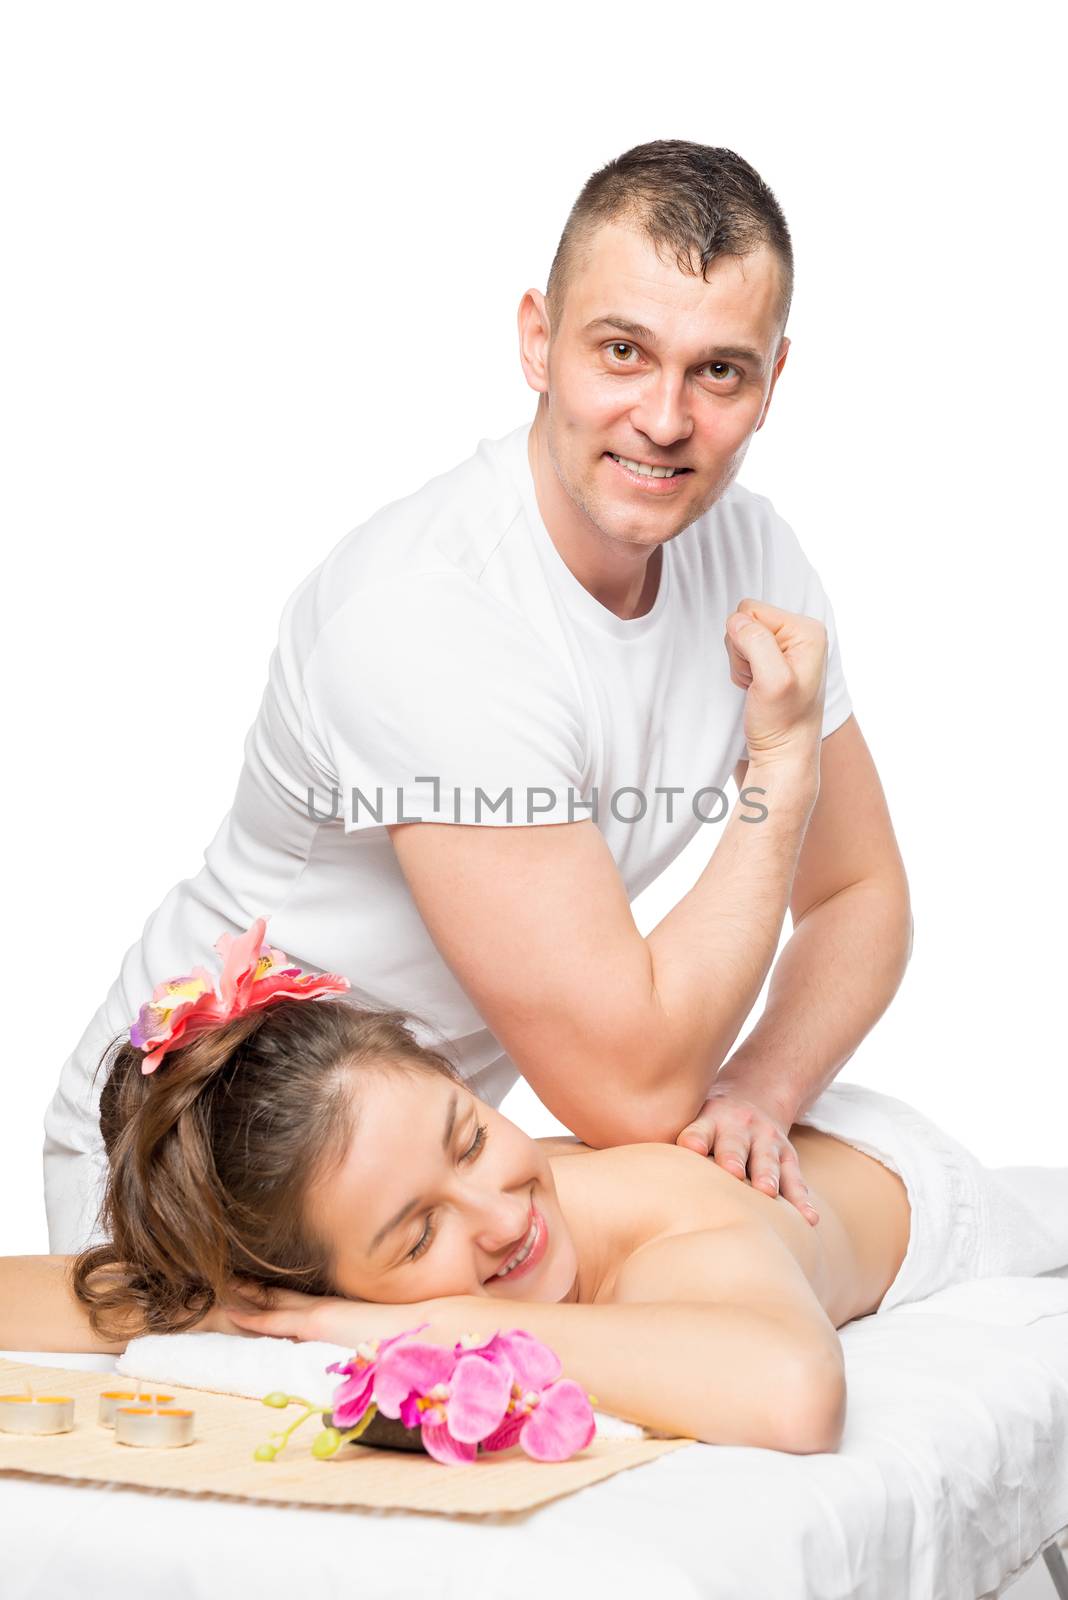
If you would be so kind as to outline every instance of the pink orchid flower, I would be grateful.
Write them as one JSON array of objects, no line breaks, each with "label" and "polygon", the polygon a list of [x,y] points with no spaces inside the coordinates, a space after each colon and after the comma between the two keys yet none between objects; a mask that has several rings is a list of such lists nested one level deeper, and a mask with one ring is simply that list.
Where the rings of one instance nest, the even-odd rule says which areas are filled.
[{"label": "pink orchid flower", "polygon": [[425,1323],[406,1333],[380,1340],[366,1341],[360,1344],[346,1363],[330,1363],[325,1370],[345,1374],[346,1378],[335,1390],[332,1401],[331,1410],[333,1424],[340,1430],[351,1428],[359,1422],[375,1399],[374,1386],[378,1362],[390,1348],[407,1339],[411,1339],[429,1325]]},{"label": "pink orchid flower", "polygon": [[346,978],[333,974],[309,973],[290,963],[283,952],[263,944],[267,920],[261,916],[238,938],[224,932],[214,947],[224,960],[217,994],[210,972],[198,965],[190,975],[171,979],[156,986],[151,1001],[142,1006],[130,1030],[130,1043],[147,1053],[142,1063],[142,1074],[154,1073],[166,1051],[249,1010],[257,1010],[277,999],[291,997],[313,999],[325,994],[342,992],[351,986]]},{"label": "pink orchid flower", "polygon": [[446,1464],[465,1464],[475,1460],[479,1441],[499,1427],[506,1414],[512,1381],[510,1370],[502,1362],[485,1359],[481,1352],[458,1352],[427,1344],[397,1344],[380,1358],[374,1380],[374,1397],[380,1411],[387,1417],[400,1418],[407,1428],[420,1427],[423,1446],[433,1458]]},{"label": "pink orchid flower", "polygon": [[591,1404],[582,1387],[572,1380],[560,1378],[561,1364],[553,1351],[522,1329],[495,1335],[488,1343],[469,1350],[511,1375],[507,1411],[499,1427],[481,1442],[486,1452],[505,1450],[518,1443],[530,1457],[544,1461],[562,1461],[588,1445],[595,1436],[596,1426]]}]

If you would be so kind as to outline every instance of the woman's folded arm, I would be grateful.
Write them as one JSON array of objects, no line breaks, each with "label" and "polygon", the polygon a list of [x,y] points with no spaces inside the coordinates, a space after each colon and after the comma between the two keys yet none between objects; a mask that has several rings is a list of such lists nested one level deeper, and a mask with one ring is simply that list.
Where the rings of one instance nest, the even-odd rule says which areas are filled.
[{"label": "woman's folded arm", "polygon": [[800,1454],[835,1450],[840,1440],[845,1418],[844,1366],[839,1338],[796,1261],[774,1231],[749,1221],[654,1241],[635,1253],[619,1272],[609,1300],[595,1303],[513,1301],[491,1296],[462,1296],[395,1306],[284,1293],[274,1297],[275,1309],[234,1315],[249,1331],[347,1344],[394,1335],[425,1321],[424,1340],[449,1346],[467,1334],[486,1340],[499,1330],[521,1327],[550,1346],[561,1359],[564,1374],[582,1384],[602,1408],[651,1428],[712,1443],[767,1447]]},{"label": "woman's folded arm", "polygon": [[500,1327],[520,1326],[550,1346],[562,1360],[564,1374],[585,1386],[602,1409],[669,1434],[692,1437],[707,1443],[761,1447],[801,1454],[836,1450],[844,1423],[845,1385],[837,1339],[822,1341],[799,1334],[788,1321],[744,1306],[663,1302],[616,1304],[519,1304],[504,1318],[490,1300],[475,1297],[426,1305],[432,1324],[422,1337],[439,1343],[458,1330],[488,1337]]},{"label": "woman's folded arm", "polygon": [[125,1349],[125,1343],[108,1343],[91,1330],[87,1313],[77,1300],[70,1285],[69,1272],[73,1257],[59,1255],[0,1257],[0,1348],[31,1351],[85,1353],[117,1353]]},{"label": "woman's folded arm", "polygon": [[[349,1346],[429,1322],[421,1338],[448,1345],[468,1334],[485,1339],[503,1328],[522,1327],[557,1351],[564,1371],[596,1396],[599,1406],[646,1426],[715,1443],[767,1447],[795,1453],[834,1451],[840,1440],[845,1416],[845,1380],[840,1340],[795,1259],[772,1229],[747,1220],[700,1232],[662,1237],[642,1247],[620,1269],[608,1300],[594,1303],[512,1301],[490,1296],[466,1296],[393,1306],[280,1292],[266,1297],[273,1309],[246,1312],[217,1307],[197,1326],[326,1340]],[[125,1348],[95,1336],[69,1284],[69,1256],[0,1257],[0,1348],[115,1353]],[[128,1337],[145,1330],[131,1324]]]},{"label": "woman's folded arm", "polygon": [[[618,1272],[610,1300],[602,1304],[526,1304],[515,1308],[515,1322],[548,1343],[559,1355],[566,1373],[594,1392],[603,1408],[662,1431],[690,1435],[709,1443],[758,1446],[800,1453],[834,1450],[840,1440],[845,1414],[845,1378],[840,1340],[793,1256],[772,1229],[748,1220],[718,1228],[660,1238],[639,1249]],[[468,1300],[448,1313],[450,1322],[477,1315],[486,1332],[503,1321],[501,1302]]]},{"label": "woman's folded arm", "polygon": [[[124,1337],[117,1341],[102,1337],[93,1330],[86,1307],[77,1298],[71,1284],[71,1269],[76,1257],[61,1255],[0,1257],[0,1349],[32,1351],[102,1354],[120,1354],[130,1339],[150,1332],[137,1310],[131,1306]],[[237,1331],[219,1308],[214,1308],[188,1331]]]}]

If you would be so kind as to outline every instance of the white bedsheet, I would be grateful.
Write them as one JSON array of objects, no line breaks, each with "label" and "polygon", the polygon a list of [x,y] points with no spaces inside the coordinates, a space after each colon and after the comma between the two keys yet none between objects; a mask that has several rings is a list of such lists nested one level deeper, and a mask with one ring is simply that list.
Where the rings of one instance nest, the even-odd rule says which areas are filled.
[{"label": "white bedsheet", "polygon": [[[1068,1280],[994,1279],[964,1285],[843,1329],[849,1386],[848,1427],[839,1453],[803,1459],[755,1449],[693,1446],[527,1514],[462,1520],[423,1515],[277,1508],[0,1477],[0,1592],[5,1600],[59,1600],[87,1594],[189,1600],[291,1600],[294,1595],[487,1600],[600,1595],[693,1600],[973,1600],[997,1593],[1068,1521]],[[111,1367],[108,1358],[38,1356],[44,1364]]]}]

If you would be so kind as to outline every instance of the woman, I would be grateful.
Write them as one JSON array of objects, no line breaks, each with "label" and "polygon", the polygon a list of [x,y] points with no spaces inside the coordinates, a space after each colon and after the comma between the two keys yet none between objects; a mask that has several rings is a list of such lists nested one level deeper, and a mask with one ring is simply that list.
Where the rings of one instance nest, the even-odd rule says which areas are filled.
[{"label": "woman", "polygon": [[[902,1103],[844,1084],[826,1092],[807,1117],[839,1129],[841,1138],[802,1123],[791,1130],[821,1222],[813,1229],[785,1199],[766,1196],[684,1147],[648,1144],[592,1152],[568,1141],[534,1141],[468,1090],[443,1055],[418,1045],[401,1013],[367,1011],[335,997],[345,980],[299,974],[280,990],[278,952],[264,950],[237,975],[238,1010],[203,989],[185,1006],[188,1026],[120,1042],[101,1096],[101,1124],[110,1164],[102,1219],[109,1241],[76,1257],[70,1277],[64,1257],[0,1262],[0,1346],[119,1351],[133,1334],[197,1328],[322,1339],[349,1346],[428,1323],[420,1338],[445,1344],[519,1325],[547,1343],[604,1408],[645,1425],[711,1442],[762,1446],[801,1453],[836,1449],[844,1426],[845,1379],[837,1326],[964,1277],[1053,1268],[1068,1260],[1068,1169],[1035,1169],[1060,1217],[1042,1223],[1012,1187]],[[983,1204],[1026,1223],[1028,1249],[988,1249],[974,1222]],[[263,923],[233,947],[255,957]],[[881,1161],[844,1141],[852,1136],[884,1155]],[[914,1216],[909,1188],[925,1202]],[[883,1163],[896,1158],[907,1182]]]}]

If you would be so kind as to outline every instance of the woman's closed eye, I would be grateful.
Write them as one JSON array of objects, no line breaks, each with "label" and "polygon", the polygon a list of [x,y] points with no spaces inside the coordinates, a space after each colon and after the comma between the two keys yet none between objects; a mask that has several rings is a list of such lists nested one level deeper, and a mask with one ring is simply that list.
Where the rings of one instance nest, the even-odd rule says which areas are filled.
[{"label": "woman's closed eye", "polygon": [[[426,1216],[422,1235],[404,1258],[408,1261],[415,1261],[426,1252],[435,1235],[434,1212],[430,1211]],[[488,1136],[486,1124],[478,1124],[473,1139],[459,1158],[461,1163],[467,1163],[475,1160],[485,1146]]]}]

